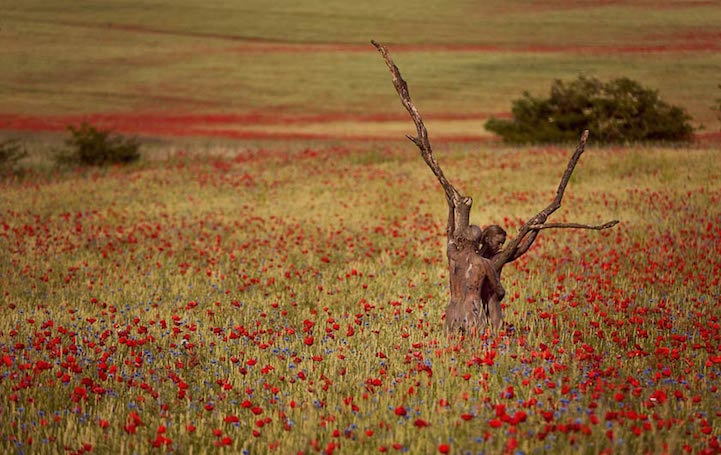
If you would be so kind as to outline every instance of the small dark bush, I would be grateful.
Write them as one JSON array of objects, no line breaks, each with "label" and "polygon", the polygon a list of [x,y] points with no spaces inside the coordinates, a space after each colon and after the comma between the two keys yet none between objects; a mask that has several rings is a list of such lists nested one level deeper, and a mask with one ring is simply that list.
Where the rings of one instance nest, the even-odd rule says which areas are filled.
[{"label": "small dark bush", "polygon": [[693,128],[689,122],[691,118],[683,108],[670,105],[660,99],[657,91],[642,87],[639,83],[627,78],[620,78],[604,83],[595,78],[580,77],[568,83],[559,80],[553,81],[549,98],[537,98],[524,91],[523,98],[513,101],[511,120],[492,118],[484,124],[487,129],[501,136],[508,143],[554,143],[575,141],[584,129],[590,129],[595,142],[606,143],[617,143],[647,141],[688,141],[692,138]]},{"label": "small dark bush", "polygon": [[140,158],[140,143],[134,138],[126,138],[106,130],[101,130],[85,122],[78,127],[68,126],[71,137],[65,142],[69,149],[59,152],[56,158],[59,163],[64,164],[100,166],[114,164],[125,164],[133,162]]},{"label": "small dark bush", "polygon": [[0,142],[0,174],[4,174],[8,172],[12,172],[17,162],[26,156],[27,156],[27,153],[19,141],[15,139],[11,139]]}]

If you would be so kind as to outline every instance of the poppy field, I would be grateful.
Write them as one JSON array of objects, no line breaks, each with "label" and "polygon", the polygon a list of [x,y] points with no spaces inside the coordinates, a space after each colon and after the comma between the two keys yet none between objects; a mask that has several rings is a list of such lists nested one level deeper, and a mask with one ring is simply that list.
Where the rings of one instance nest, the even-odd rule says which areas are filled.
[{"label": "poppy field", "polygon": [[[155,157],[129,167],[46,174],[0,182],[0,449],[4,453],[282,453],[525,453],[720,453],[721,409],[721,169],[717,146],[597,148],[591,143],[569,185],[563,207],[552,220],[592,222],[615,218],[622,222],[610,231],[544,230],[529,253],[505,269],[505,331],[469,338],[449,337],[443,328],[443,312],[449,295],[445,254],[445,200],[437,183],[410,143],[360,144],[230,145],[196,155],[191,148],[154,149]],[[510,233],[550,201],[571,149],[562,147],[510,148],[497,145],[441,144],[436,155],[453,183],[475,198],[474,223],[503,225]]]}]

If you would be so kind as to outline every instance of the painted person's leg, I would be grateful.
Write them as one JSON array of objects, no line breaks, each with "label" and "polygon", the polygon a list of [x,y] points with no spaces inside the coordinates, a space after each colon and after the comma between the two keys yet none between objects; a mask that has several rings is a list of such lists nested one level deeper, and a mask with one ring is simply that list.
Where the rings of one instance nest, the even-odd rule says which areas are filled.
[{"label": "painted person's leg", "polygon": [[493,330],[499,330],[502,326],[503,322],[503,318],[501,306],[501,302],[497,295],[492,295],[488,301],[489,321],[491,326]]}]

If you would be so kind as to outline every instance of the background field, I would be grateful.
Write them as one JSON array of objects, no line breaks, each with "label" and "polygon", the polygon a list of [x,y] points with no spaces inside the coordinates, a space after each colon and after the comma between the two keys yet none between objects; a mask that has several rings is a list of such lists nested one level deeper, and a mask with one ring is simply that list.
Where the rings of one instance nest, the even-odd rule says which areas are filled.
[{"label": "background field", "polygon": [[[20,137],[29,150],[18,174],[0,175],[0,451],[4,453],[309,453],[667,454],[720,453],[721,297],[721,194],[720,123],[711,110],[721,72],[721,5],[716,1],[501,1],[465,2],[395,1],[390,4],[337,1],[26,1],[0,6],[0,137]],[[592,137],[554,221],[600,222],[617,217],[622,223],[611,231],[545,231],[528,254],[504,270],[506,331],[462,340],[442,330],[449,282],[444,254],[445,206],[440,188],[404,134],[412,130],[381,59],[368,43],[372,37],[389,45],[428,124],[438,158],[453,183],[475,199],[474,223],[499,223],[511,232],[550,201],[572,147],[508,147],[492,141],[481,125],[491,115],[508,115],[511,101],[525,89],[543,95],[554,78],[629,76],[661,91],[662,97],[687,108],[700,126],[699,141],[686,146],[597,147]],[[67,126],[84,120],[142,136],[143,160],[130,166],[93,169],[54,168],[51,158]]]},{"label": "background field", "polygon": [[[717,132],[721,125],[711,110],[721,72],[721,6],[716,2],[683,1],[597,2],[574,1],[462,2],[397,1],[388,3],[335,1],[281,2],[244,1],[230,6],[227,2],[173,1],[127,2],[62,2],[29,0],[4,7],[0,42],[4,69],[0,75],[0,128],[20,130],[62,130],[66,124],[90,114],[114,114],[93,120],[127,131],[156,135],[198,135],[235,138],[292,137],[390,138],[405,132],[408,125],[389,82],[387,71],[368,41],[372,38],[388,44],[407,78],[421,111],[437,117],[432,124],[437,139],[477,139],[489,136],[482,126],[489,113],[505,113],[524,89],[544,95],[554,78],[571,79],[583,73],[605,79],[625,75],[661,91],[662,97],[686,107],[706,134]],[[140,121],[128,121],[138,113],[155,114]]]}]

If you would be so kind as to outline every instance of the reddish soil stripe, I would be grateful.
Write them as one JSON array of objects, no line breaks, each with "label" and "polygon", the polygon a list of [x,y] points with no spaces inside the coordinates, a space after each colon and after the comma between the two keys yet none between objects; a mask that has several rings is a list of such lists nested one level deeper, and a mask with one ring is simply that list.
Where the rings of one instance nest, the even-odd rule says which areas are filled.
[{"label": "reddish soil stripe", "polygon": [[[262,139],[285,140],[331,140],[354,141],[401,141],[406,139],[404,137],[396,135],[340,135],[313,133],[283,133],[255,131],[250,130],[246,131],[215,129],[193,129],[187,131],[187,136],[218,137],[232,139]],[[492,142],[497,140],[495,137],[474,135],[455,135],[451,136],[437,135],[433,137],[433,142],[456,143],[479,142]]]},{"label": "reddish soil stripe", "polygon": [[[407,114],[401,112],[392,114],[386,113],[365,114],[337,113],[302,115],[275,114],[265,112],[263,113],[229,114],[174,115],[147,113],[107,113],[67,116],[39,116],[8,114],[0,114],[0,129],[35,129],[44,130],[58,128],[62,129],[69,125],[78,124],[84,121],[94,124],[115,128],[126,128],[144,127],[150,124],[168,127],[181,127],[197,125],[227,124],[252,125],[274,125],[342,122],[395,122],[409,120]],[[503,112],[495,113],[480,112],[476,113],[431,113],[424,116],[427,120],[482,120],[492,117],[509,118],[511,113]]]},{"label": "reddish soil stripe", "polygon": [[[242,129],[256,125],[322,123],[339,121],[364,122],[408,121],[407,115],[399,114],[371,114],[367,115],[345,114],[327,114],[296,116],[275,115],[264,113],[249,114],[187,115],[166,116],[155,114],[95,114],[84,116],[35,116],[8,114],[0,114],[0,130],[32,132],[57,132],[64,131],[68,125],[76,125],[84,121],[125,134],[139,134],[151,136],[190,137],[212,137],[236,139],[316,140],[338,140],[361,141],[384,140],[403,140],[402,136],[392,135],[353,135],[291,132],[291,133],[257,131]],[[489,113],[438,113],[426,115],[426,119],[459,120],[483,119],[489,117]],[[490,137],[471,135],[437,136],[433,140],[440,142],[468,142],[489,141]],[[238,125],[237,129],[213,127],[215,125]],[[500,117],[509,117],[508,113],[499,113]]]},{"label": "reddish soil stripe", "polygon": [[[233,114],[185,115],[141,114],[95,114],[90,116],[89,120],[116,122],[129,121],[179,124],[186,123],[198,124],[223,123],[261,124],[268,125],[340,122],[346,121],[359,122],[392,122],[408,120],[408,115],[402,112],[393,113],[356,114],[350,113],[336,113],[293,115],[262,112],[261,113]],[[509,118],[511,113],[505,112],[492,113],[488,112],[478,112],[476,113],[431,113],[425,116],[428,120],[480,120],[495,117]]]},{"label": "reddish soil stripe", "polygon": [[703,143],[721,143],[721,132],[713,132],[711,133],[700,133],[695,135],[696,140]]},{"label": "reddish soil stripe", "polygon": [[[109,128],[119,133],[163,137],[211,137],[233,139],[315,140],[373,141],[403,140],[395,132],[382,135],[354,135],[293,132],[289,133],[260,131],[243,128],[255,125],[319,123],[338,121],[372,122],[399,121],[407,121],[407,116],[399,114],[378,114],[366,115],[344,114],[324,114],[293,117],[287,116],[276,116],[264,113],[260,114],[181,115],[171,116],[164,116],[157,114],[95,114],[84,116],[35,116],[8,114],[0,114],[0,130],[30,132],[64,132],[68,125],[76,125],[83,121],[88,121],[100,127]],[[434,135],[433,140],[437,142],[491,142],[498,140],[492,136],[470,135]],[[426,119],[460,120],[488,118],[488,113],[437,113],[428,115]],[[696,141],[703,143],[721,143],[721,132],[696,134]],[[217,126],[238,124],[238,129],[222,128]],[[498,116],[509,117],[507,113]]]}]

